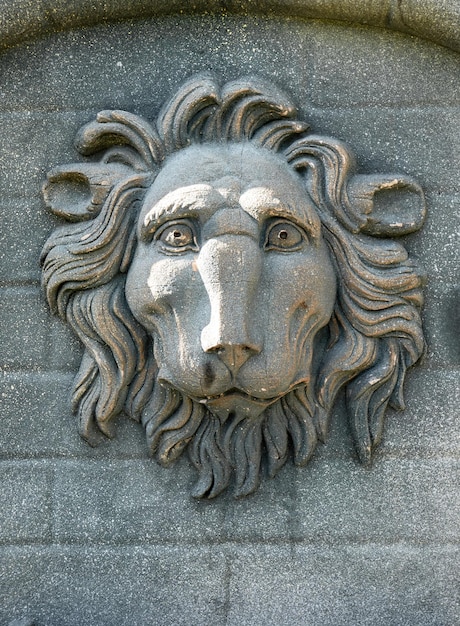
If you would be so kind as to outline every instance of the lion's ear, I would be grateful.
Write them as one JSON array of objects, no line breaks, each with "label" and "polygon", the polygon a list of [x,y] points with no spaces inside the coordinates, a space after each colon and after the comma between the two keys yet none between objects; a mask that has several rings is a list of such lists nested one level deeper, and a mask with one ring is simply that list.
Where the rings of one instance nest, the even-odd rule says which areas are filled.
[{"label": "lion's ear", "polygon": [[418,230],[423,224],[426,213],[426,205],[423,191],[418,183],[412,178],[399,175],[355,175],[348,180],[347,191],[348,198],[359,223],[359,231],[374,236],[395,236],[404,235]]},{"label": "lion's ear", "polygon": [[43,186],[43,194],[47,208],[56,215],[63,217],[70,221],[81,221],[94,218],[100,211],[109,193],[117,182],[133,173],[132,169],[120,163],[106,163],[77,163],[55,168],[48,173],[47,180]]}]

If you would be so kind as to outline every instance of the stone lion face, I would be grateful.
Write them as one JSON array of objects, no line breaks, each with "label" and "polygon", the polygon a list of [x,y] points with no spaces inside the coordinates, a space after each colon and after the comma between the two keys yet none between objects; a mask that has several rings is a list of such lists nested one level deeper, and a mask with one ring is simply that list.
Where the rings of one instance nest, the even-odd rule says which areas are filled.
[{"label": "stone lion face", "polygon": [[358,174],[351,151],[340,140],[310,133],[308,124],[297,118],[296,108],[278,88],[252,76],[222,84],[210,75],[198,75],[182,84],[152,122],[124,110],[103,111],[79,131],[75,145],[88,160],[54,168],[44,186],[45,201],[52,212],[67,221],[48,238],[42,253],[43,283],[49,305],[76,333],[86,348],[73,387],[72,403],[81,436],[95,446],[103,435],[113,436],[114,417],[123,412],[143,425],[151,454],[161,465],[170,465],[186,450],[199,476],[192,495],[212,499],[232,484],[237,498],[255,491],[263,474],[273,477],[290,457],[298,467],[309,463],[318,442],[325,441],[336,396],[344,388],[350,429],[360,461],[368,465],[382,437],[386,407],[404,409],[403,384],[406,371],[425,351],[420,312],[423,300],[421,274],[403,246],[391,238],[420,229],[426,212],[423,192],[414,179],[396,174]]},{"label": "stone lion face", "polygon": [[326,245],[321,236],[321,224],[315,208],[298,176],[278,157],[248,144],[191,147],[169,159],[148,192],[138,219],[138,246],[126,280],[126,297],[133,315],[152,336],[159,383],[173,388],[203,403],[223,421],[230,412],[255,418],[269,405],[293,389],[310,381],[314,340],[317,333],[331,318],[336,295],[335,274]]}]

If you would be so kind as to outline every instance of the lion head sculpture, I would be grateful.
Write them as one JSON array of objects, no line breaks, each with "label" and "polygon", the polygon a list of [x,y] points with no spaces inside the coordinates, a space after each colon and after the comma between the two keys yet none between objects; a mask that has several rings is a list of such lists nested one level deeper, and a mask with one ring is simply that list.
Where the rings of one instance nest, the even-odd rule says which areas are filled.
[{"label": "lion head sculpture", "polygon": [[193,496],[213,498],[234,481],[235,496],[246,496],[259,486],[262,458],[271,477],[286,463],[291,448],[295,465],[305,465],[328,432],[329,416],[339,390],[344,387],[350,424],[360,461],[367,464],[381,439],[387,405],[402,410],[404,373],[425,351],[419,310],[422,304],[421,276],[402,245],[387,238],[415,231],[422,225],[425,209],[422,191],[414,180],[400,175],[357,175],[351,153],[341,141],[309,133],[308,125],[296,119],[296,109],[278,89],[256,78],[241,79],[221,86],[211,77],[203,74],[183,84],[152,126],[139,116],[123,111],[104,111],[79,131],[76,146],[89,160],[51,170],[43,191],[49,208],[68,222],[53,233],[42,250],[43,282],[50,308],[70,324],[86,348],[74,385],[73,404],[82,437],[95,445],[101,433],[111,437],[113,418],[122,411],[143,424],[152,455],[164,466],[172,464],[186,448],[199,476]]}]

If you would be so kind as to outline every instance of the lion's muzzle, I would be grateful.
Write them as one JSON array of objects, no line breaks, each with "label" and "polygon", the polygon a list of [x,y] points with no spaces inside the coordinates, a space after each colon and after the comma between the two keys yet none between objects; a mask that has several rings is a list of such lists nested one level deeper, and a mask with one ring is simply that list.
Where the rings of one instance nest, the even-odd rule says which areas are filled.
[{"label": "lion's muzzle", "polygon": [[249,358],[261,352],[262,346],[256,332],[257,320],[253,318],[254,308],[254,301],[260,279],[262,263],[259,244],[249,235],[224,235],[207,241],[201,250],[197,264],[201,278],[208,294],[211,312],[209,323],[201,331],[201,344],[204,352],[217,354],[219,358],[228,368],[233,376]]}]

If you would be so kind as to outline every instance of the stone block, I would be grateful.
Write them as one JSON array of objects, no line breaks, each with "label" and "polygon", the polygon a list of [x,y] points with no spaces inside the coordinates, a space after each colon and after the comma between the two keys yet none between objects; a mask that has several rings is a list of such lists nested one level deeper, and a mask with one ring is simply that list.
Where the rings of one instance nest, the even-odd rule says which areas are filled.
[{"label": "stone block", "polygon": [[49,323],[51,336],[50,345],[50,369],[53,369],[75,373],[78,371],[83,353],[83,345],[71,328],[59,318],[50,315]]},{"label": "stone block", "polygon": [[362,173],[382,172],[407,174],[417,179],[425,190],[440,191],[447,194],[457,192],[460,173],[460,162],[457,156],[460,150],[460,136],[457,130],[460,123],[460,107],[444,108],[381,108],[377,107],[355,108],[345,110],[328,109],[309,111],[307,106],[303,113],[316,132],[343,140],[351,147],[357,158],[359,168]]},{"label": "stone block", "polygon": [[0,17],[0,27],[4,35],[2,38],[2,44],[6,45],[17,42],[18,35],[23,40],[38,34],[40,34],[52,27],[52,21],[47,10],[47,5],[46,0],[9,0],[3,5]]},{"label": "stone block", "polygon": [[34,626],[33,620],[30,619],[26,617],[25,618],[21,618],[15,619],[8,624],[8,626]]},{"label": "stone block", "polygon": [[194,501],[189,494],[192,482],[196,477],[187,459],[181,459],[171,471],[160,467],[152,460],[145,461],[77,462],[61,462],[57,471],[55,495],[57,504],[55,521],[56,535],[59,541],[93,543],[149,543],[163,541],[200,541],[221,538],[226,504],[225,498],[211,502]]},{"label": "stone block", "polygon": [[371,106],[386,108],[460,104],[457,76],[458,70],[458,57],[456,53],[417,38],[411,38],[397,33],[390,35],[387,31],[340,25],[331,25],[326,29],[319,25],[312,33],[312,57],[313,71],[311,77],[311,99],[314,106],[324,108],[344,108]]},{"label": "stone block", "polygon": [[[333,541],[339,543],[347,541],[374,541],[409,540],[415,535],[422,540],[455,541],[457,520],[460,513],[460,505],[456,487],[459,477],[458,462],[454,460],[395,460],[396,451],[389,449],[393,456],[389,460],[378,456],[373,468],[367,471],[354,460],[342,460],[324,455],[314,459],[309,467],[298,469],[288,464],[273,481],[266,480],[254,496],[241,500],[227,499],[224,528],[215,536],[237,541]],[[350,447],[349,454],[354,455]]]},{"label": "stone block", "polygon": [[453,370],[416,368],[407,376],[406,387],[406,409],[403,413],[388,412],[385,433],[381,448],[377,453],[377,458],[388,455],[396,458],[400,456],[408,458],[438,458],[444,456],[458,458],[460,451],[459,424],[458,418],[460,402],[460,369]]},{"label": "stone block", "polygon": [[5,458],[22,458],[46,456],[50,457],[76,454],[81,449],[86,452],[86,448],[76,433],[74,420],[70,417],[69,400],[71,377],[54,374],[35,374],[4,374],[1,378],[1,420],[0,457]]},{"label": "stone block", "polygon": [[262,626],[266,624],[288,624],[292,626],[311,624],[326,626],[348,626],[355,623],[361,626],[374,626],[379,623],[388,626],[451,626],[460,620],[459,589],[460,580],[458,567],[459,551],[457,546],[416,546],[395,543],[388,545],[373,544],[340,546],[311,545],[301,546],[249,545],[232,549],[229,611],[227,624],[234,626]]},{"label": "stone block", "polygon": [[50,332],[49,316],[38,287],[32,286],[30,287],[18,287],[4,288],[0,290],[0,307],[2,322],[0,333],[0,342],[2,346],[2,351],[0,359],[0,365],[6,369],[37,369],[46,368],[49,362]]},{"label": "stone block", "polygon": [[447,368],[452,367],[457,369],[460,364],[460,285],[446,285],[442,283],[438,286],[435,279],[429,281],[425,291],[426,304],[423,315],[425,335],[428,347],[427,358],[427,365]]},{"label": "stone block", "polygon": [[[4,203],[10,204],[14,200],[21,198],[33,199],[37,200],[41,193],[41,188],[48,171],[55,166],[75,159],[78,155],[73,147],[73,143],[75,135],[80,126],[90,119],[86,112],[48,113],[41,113],[25,112],[23,113],[0,113],[0,126],[2,130],[2,141],[0,145],[0,168],[2,172],[2,177],[0,181],[0,190]],[[32,90],[32,84],[27,88]]]},{"label": "stone block", "polygon": [[419,261],[426,274],[429,285],[436,286],[440,283],[458,283],[460,279],[460,194],[445,194],[441,192],[427,193],[427,215],[425,223],[420,231],[404,238],[404,242],[413,257]]},{"label": "stone block", "polygon": [[[174,92],[181,81],[193,74],[210,70],[223,77],[233,78],[248,74],[261,74],[279,80],[287,86],[295,84],[300,68],[304,78],[308,72],[305,57],[308,48],[310,25],[286,19],[272,20],[260,17],[228,16],[219,20],[207,13],[187,19],[172,16],[160,17],[154,21],[137,21],[57,34],[45,40],[33,42],[26,48],[20,48],[7,52],[1,61],[3,93],[2,104],[4,111],[69,111],[111,108],[123,108],[148,116],[156,116],[166,97]],[[270,45],[275,39],[280,45]]]},{"label": "stone block", "polygon": [[295,525],[294,518],[296,508],[295,503],[296,492],[294,478],[295,470],[290,461],[282,468],[274,479],[264,477],[258,491],[253,495],[246,498],[236,500],[230,497],[226,508],[225,523],[223,530],[224,536],[233,541],[254,541],[289,540],[293,534]]},{"label": "stone block", "polygon": [[391,9],[391,0],[383,0],[377,3],[372,3],[367,0],[363,2],[357,2],[353,0],[346,0],[340,3],[327,0],[312,0],[308,2],[295,2],[294,6],[290,0],[279,0],[273,3],[276,7],[292,15],[293,7],[295,7],[296,14],[303,17],[350,21],[360,22],[365,14],[364,20],[369,23],[385,26]]},{"label": "stone block", "polygon": [[455,50],[459,51],[458,32],[458,25],[460,18],[460,9],[459,4],[450,0],[437,0],[434,6],[430,0],[406,0],[398,4],[398,10],[394,16],[394,27],[406,29],[408,24],[410,29],[415,34],[421,33],[424,37],[428,32],[432,38],[445,46],[451,46]]},{"label": "stone block", "polygon": [[296,535],[299,540],[337,542],[385,542],[410,541],[415,537],[420,541],[455,541],[458,536],[457,522],[460,514],[460,498],[458,494],[460,461],[453,459],[411,460],[393,459],[377,459],[372,469],[366,469],[352,461],[340,461],[335,459],[311,464],[296,475],[295,516],[297,523]]},{"label": "stone block", "polygon": [[0,458],[59,457],[79,457],[96,459],[113,458],[147,458],[147,449],[143,428],[128,418],[121,415],[117,423],[117,436],[112,440],[103,440],[97,448],[92,448],[78,435],[76,420],[71,413],[70,402],[71,389],[73,376],[56,372],[49,373],[17,374],[4,374],[1,379],[1,419]]},{"label": "stone block", "polygon": [[38,281],[40,277],[39,257],[44,241],[55,225],[51,217],[44,209],[41,202],[36,199],[25,201],[19,200],[0,206],[0,217],[2,224],[2,228],[0,232],[0,276],[2,282],[19,281]]},{"label": "stone block", "polygon": [[57,471],[56,496],[57,505],[56,532],[60,542],[119,542],[177,540],[221,541],[225,539],[253,541],[267,540],[350,541],[402,541],[417,536],[420,541],[455,541],[460,504],[456,488],[459,478],[458,461],[448,459],[419,461],[380,459],[370,472],[353,462],[331,459],[314,461],[308,468],[298,470],[288,465],[280,477],[265,485],[260,493],[245,501],[235,501],[227,494],[212,503],[195,502],[186,494],[194,474],[184,460],[171,473],[150,462],[113,461],[109,463],[81,462],[61,462]]},{"label": "stone block", "polygon": [[0,550],[0,564],[2,575],[0,582],[0,624],[8,624],[12,619],[27,616],[38,625],[57,626],[108,626],[170,624],[186,626],[224,626],[226,602],[226,561],[220,550],[202,546],[162,546],[142,547],[138,546],[102,548],[56,546],[50,547],[4,548]]},{"label": "stone block", "polygon": [[51,497],[52,467],[42,462],[27,461],[14,463],[3,460],[0,464],[0,500],[2,504],[0,508],[0,542],[5,543],[16,543],[51,540]]},{"label": "stone block", "polygon": [[[451,105],[459,102],[455,78],[458,63],[454,52],[400,34],[343,25],[335,26],[317,22],[297,22],[283,18],[272,19],[229,15],[218,21],[208,14],[191,18],[163,17],[154,22],[138,21],[134,29],[132,22],[77,32],[62,33],[46,40],[32,43],[25,49],[12,50],[4,55],[3,86],[3,110],[68,110],[119,107],[144,113],[157,111],[166,94],[173,91],[181,80],[197,71],[212,70],[227,77],[250,73],[266,75],[281,84],[298,90],[299,104],[329,108],[347,108],[357,106],[378,106]],[[382,25],[387,11],[382,2],[376,10],[381,11]],[[91,59],[87,58],[87,47],[91,45]],[[343,9],[349,19],[350,9]],[[313,15],[316,9],[308,2]]]}]

